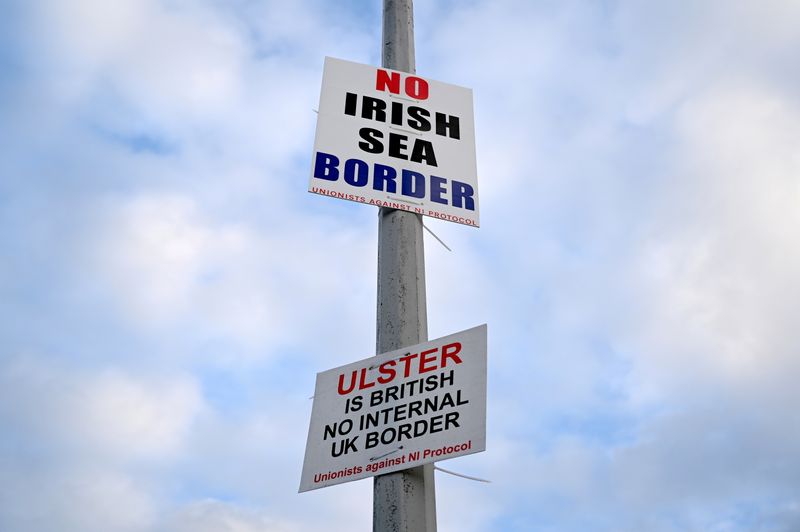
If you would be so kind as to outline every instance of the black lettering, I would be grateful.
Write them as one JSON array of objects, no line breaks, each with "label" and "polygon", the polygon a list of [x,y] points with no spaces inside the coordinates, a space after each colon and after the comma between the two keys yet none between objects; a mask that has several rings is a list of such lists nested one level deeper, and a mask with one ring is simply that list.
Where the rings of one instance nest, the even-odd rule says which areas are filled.
[{"label": "black lettering", "polygon": [[366,413],[366,421],[364,429],[368,429],[371,426],[377,427],[379,424],[379,412],[372,413]]},{"label": "black lettering", "polygon": [[403,159],[408,159],[407,155],[404,153],[407,148],[405,141],[409,140],[407,136],[394,133],[389,133],[389,144],[388,155],[392,157]]},{"label": "black lettering", "polygon": [[400,126],[402,125],[403,115],[403,105],[401,102],[393,101],[391,104],[391,122],[393,125]]},{"label": "black lettering", "polygon": [[434,433],[439,432],[443,430],[441,427],[443,420],[442,421],[443,416],[439,415],[434,416],[430,419],[430,423],[429,432]]},{"label": "black lettering", "polygon": [[385,393],[385,402],[392,400],[398,401],[398,395],[397,395],[400,390],[399,386],[390,386],[385,389],[384,395]]},{"label": "black lettering", "polygon": [[408,405],[409,418],[413,417],[417,417],[422,415],[421,406],[422,408],[422,402],[417,400],[410,403]]},{"label": "black lettering", "polygon": [[430,166],[437,166],[436,158],[434,152],[432,143],[422,139],[417,139],[413,146],[410,160],[414,162],[424,163]]},{"label": "black lettering", "polygon": [[454,383],[454,370],[450,370],[446,377],[444,372],[443,371],[440,375],[440,387],[444,387],[445,383],[452,386]]},{"label": "black lettering", "polygon": [[380,390],[376,390],[371,393],[370,398],[370,407],[373,407],[379,405],[383,402],[382,391]]},{"label": "black lettering", "polygon": [[408,404],[402,404],[394,407],[393,410],[393,422],[400,421],[407,419],[407,412]]},{"label": "black lettering", "polygon": [[446,407],[451,407],[455,405],[454,401],[451,394],[447,393],[443,396],[440,408],[443,409]]},{"label": "black lettering", "polygon": [[399,428],[398,437],[400,441],[402,440],[405,435],[406,440],[411,438],[411,433],[412,425],[410,424],[402,424]]},{"label": "black lettering", "polygon": [[345,114],[352,116],[356,116],[357,102],[357,98],[356,94],[351,93],[347,91],[345,99],[345,106],[344,110]]},{"label": "black lettering", "polygon": [[363,397],[359,395],[360,396],[357,396],[353,397],[351,402],[353,411],[357,411],[362,407],[363,403]]},{"label": "black lettering", "polygon": [[382,444],[387,445],[392,443],[396,438],[396,428],[389,427],[382,432],[380,438]]},{"label": "black lettering", "polygon": [[460,406],[465,405],[469,403],[469,400],[465,399],[462,399],[462,390],[457,390],[456,395],[457,399],[456,400],[456,406]]},{"label": "black lettering", "polygon": [[408,109],[408,113],[409,117],[408,122],[409,127],[416,130],[426,132],[431,130],[431,124],[429,118],[431,113],[426,109],[415,106],[410,106]]},{"label": "black lettering", "polygon": [[456,427],[460,427],[458,422],[459,414],[456,410],[456,412],[450,412],[445,415],[445,425],[444,430],[449,430],[450,426],[452,425]]},{"label": "black lettering", "polygon": [[383,138],[383,134],[381,131],[367,127],[359,129],[359,136],[364,140],[358,143],[358,145],[361,149],[369,153],[382,153],[384,148],[382,143],[378,139]]},{"label": "black lettering", "polygon": [[354,438],[348,438],[339,441],[337,447],[337,442],[333,442],[331,445],[331,457],[337,457],[350,452],[357,452],[357,447],[356,449],[355,442],[359,436],[355,436]]},{"label": "black lettering", "polygon": [[436,134],[443,136],[448,136],[448,132],[451,139],[460,139],[460,125],[458,117],[453,115],[447,115],[437,112],[435,114],[436,130]]},{"label": "black lettering", "polygon": [[[382,100],[368,96],[364,96],[362,100],[362,111],[361,115],[363,119],[374,120],[382,122],[386,122],[386,103]],[[438,122],[437,124],[437,133],[438,131]]]}]

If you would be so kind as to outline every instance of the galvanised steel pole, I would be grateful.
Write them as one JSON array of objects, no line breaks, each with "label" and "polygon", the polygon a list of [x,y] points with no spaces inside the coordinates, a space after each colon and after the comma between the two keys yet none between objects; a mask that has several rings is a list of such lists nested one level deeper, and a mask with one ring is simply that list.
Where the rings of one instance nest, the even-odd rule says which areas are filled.
[{"label": "galvanised steel pole", "polygon": [[[382,207],[379,212],[377,311],[377,354],[427,341],[427,322],[422,215]],[[373,532],[436,532],[435,492],[433,464],[374,477]],[[412,0],[383,0],[382,67],[415,74],[415,62]]]}]

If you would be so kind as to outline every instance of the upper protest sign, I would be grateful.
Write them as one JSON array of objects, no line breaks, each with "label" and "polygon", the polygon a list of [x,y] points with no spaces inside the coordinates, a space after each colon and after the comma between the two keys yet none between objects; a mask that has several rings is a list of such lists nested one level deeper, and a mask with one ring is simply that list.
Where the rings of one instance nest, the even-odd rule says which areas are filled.
[{"label": "upper protest sign", "polygon": [[318,116],[309,192],[333,197],[402,210],[477,227],[479,222],[477,177],[472,90],[402,72],[326,57]]},{"label": "upper protest sign", "polygon": [[483,325],[445,337],[372,357],[318,374],[300,487],[301,492],[404,469],[485,450],[486,420],[487,326]]}]

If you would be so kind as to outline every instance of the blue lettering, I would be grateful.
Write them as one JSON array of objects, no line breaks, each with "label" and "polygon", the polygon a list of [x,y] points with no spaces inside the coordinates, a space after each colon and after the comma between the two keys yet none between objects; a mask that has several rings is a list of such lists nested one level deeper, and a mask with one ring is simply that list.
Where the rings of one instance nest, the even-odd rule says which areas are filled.
[{"label": "blue lettering", "polygon": [[336,156],[321,152],[317,152],[315,161],[314,172],[314,177],[332,181],[337,181],[339,177],[338,164],[339,166],[339,160]]},{"label": "blue lettering", "polygon": [[430,175],[430,183],[431,201],[442,204],[447,204],[447,200],[441,196],[447,192],[445,186],[447,179],[436,176]]},{"label": "blue lettering", "polygon": [[472,186],[468,184],[454,180],[452,183],[452,206],[462,208],[462,198],[463,200],[463,208],[474,211],[475,210],[474,195],[474,190]]},{"label": "blue lettering", "polygon": [[355,158],[346,160],[344,167],[344,181],[352,186],[361,187],[365,186],[369,180],[369,167],[367,163],[361,160]]},{"label": "blue lettering", "polygon": [[[428,197],[431,202],[472,211],[476,209],[475,188],[470,184],[433,175],[427,176],[422,173],[407,169],[401,169],[378,163],[370,164],[361,159],[353,158],[345,160],[342,169],[338,168],[342,160],[334,155],[316,151],[313,174],[314,178],[335,182],[342,176],[344,182],[353,187],[366,187],[372,179],[371,189],[397,195],[399,187],[401,196],[410,198],[423,199]],[[398,188],[398,177],[400,181]]]},{"label": "blue lettering", "polygon": [[402,195],[417,198],[423,198],[425,194],[425,177],[420,173],[404,169],[402,172]]},{"label": "blue lettering", "polygon": [[374,168],[375,172],[375,176],[373,186],[374,190],[378,190],[385,191],[392,194],[396,193],[397,186],[395,181],[397,176],[396,170],[392,167],[385,165],[376,163]]}]

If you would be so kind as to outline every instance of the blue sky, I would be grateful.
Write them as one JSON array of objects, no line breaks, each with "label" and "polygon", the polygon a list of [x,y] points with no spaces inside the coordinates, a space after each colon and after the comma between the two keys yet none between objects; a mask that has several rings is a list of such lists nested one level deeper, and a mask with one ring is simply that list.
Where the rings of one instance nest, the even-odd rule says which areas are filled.
[{"label": "blue sky", "polygon": [[[309,194],[307,185],[324,55],[371,64],[380,63],[379,2],[156,0],[10,1],[0,22],[0,397],[0,529],[11,531],[157,532],[367,530],[371,527],[371,481],[360,481],[297,495],[315,373],[369,356],[374,349],[377,213],[373,208]],[[425,221],[454,251],[426,239],[429,329],[432,338],[489,323],[488,451],[441,464],[448,469],[493,480],[487,485],[440,474],[436,479],[440,531],[789,532],[800,530],[800,420],[798,409],[800,286],[800,3],[784,1],[605,2],[477,0],[416,3],[417,73],[474,89],[482,228]]]}]

